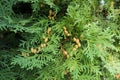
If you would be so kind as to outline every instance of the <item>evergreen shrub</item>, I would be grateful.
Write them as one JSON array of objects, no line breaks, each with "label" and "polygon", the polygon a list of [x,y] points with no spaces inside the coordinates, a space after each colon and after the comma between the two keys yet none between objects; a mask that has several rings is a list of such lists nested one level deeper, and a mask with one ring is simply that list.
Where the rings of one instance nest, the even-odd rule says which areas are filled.
[{"label": "evergreen shrub", "polygon": [[120,79],[120,4],[120,0],[0,0],[0,80],[115,80]]}]

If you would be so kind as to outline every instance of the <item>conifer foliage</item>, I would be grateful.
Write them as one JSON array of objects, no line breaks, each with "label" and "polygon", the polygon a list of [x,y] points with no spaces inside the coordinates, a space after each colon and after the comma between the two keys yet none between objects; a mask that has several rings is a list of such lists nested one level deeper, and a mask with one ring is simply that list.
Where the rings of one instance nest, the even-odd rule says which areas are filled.
[{"label": "conifer foliage", "polygon": [[0,80],[115,80],[120,79],[120,21],[120,7],[119,0],[0,0]]}]

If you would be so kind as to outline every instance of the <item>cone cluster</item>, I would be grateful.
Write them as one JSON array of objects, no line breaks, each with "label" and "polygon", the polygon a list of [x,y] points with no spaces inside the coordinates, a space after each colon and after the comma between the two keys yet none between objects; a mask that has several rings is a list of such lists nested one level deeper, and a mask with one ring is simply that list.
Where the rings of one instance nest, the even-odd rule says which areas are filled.
[{"label": "cone cluster", "polygon": [[73,49],[73,50],[77,50],[80,46],[81,48],[81,45],[79,39],[78,39],[74,37],[73,39],[73,43],[74,41],[76,43]]},{"label": "cone cluster", "polygon": [[53,10],[49,10],[49,13],[48,18],[51,20],[55,20],[56,14]]},{"label": "cone cluster", "polygon": [[62,47],[61,50],[65,58],[69,58],[68,52],[64,49]]},{"label": "cone cluster", "polygon": [[66,27],[64,25],[63,30],[64,28],[64,33],[66,36],[70,36],[70,33],[68,32]]},{"label": "cone cluster", "polygon": [[[40,51],[47,46],[48,38],[49,37],[43,37],[44,43],[42,43],[36,48],[32,48],[30,49],[31,53],[35,53],[34,54],[41,52]],[[47,30],[47,31],[48,36],[51,32],[51,30],[50,26]]]}]

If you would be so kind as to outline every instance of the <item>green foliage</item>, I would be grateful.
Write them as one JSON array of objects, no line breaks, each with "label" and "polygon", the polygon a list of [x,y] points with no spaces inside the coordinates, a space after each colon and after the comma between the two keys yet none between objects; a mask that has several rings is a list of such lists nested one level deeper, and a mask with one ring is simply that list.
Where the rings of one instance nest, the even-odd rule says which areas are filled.
[{"label": "green foliage", "polygon": [[[0,80],[105,80],[103,79],[110,80],[120,79],[120,54],[119,56],[120,50],[120,27],[119,29],[120,23],[120,11],[119,7],[114,7],[119,3],[111,0],[105,0],[105,4],[100,4],[100,1],[94,0],[1,0],[0,7]],[[28,3],[29,7],[24,5],[24,3]]]}]

